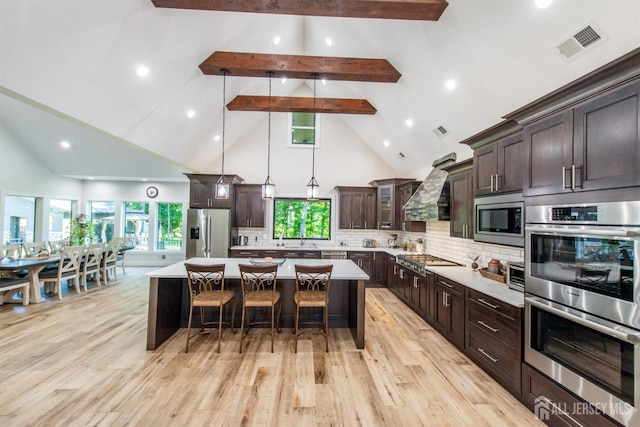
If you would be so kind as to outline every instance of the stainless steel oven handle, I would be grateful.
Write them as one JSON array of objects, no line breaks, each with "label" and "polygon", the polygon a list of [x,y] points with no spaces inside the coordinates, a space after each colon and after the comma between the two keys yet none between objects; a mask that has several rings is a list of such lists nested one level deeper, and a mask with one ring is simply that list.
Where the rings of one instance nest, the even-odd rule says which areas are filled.
[{"label": "stainless steel oven handle", "polygon": [[527,226],[526,229],[528,232],[545,233],[554,232],[562,234],[571,235],[601,236],[608,237],[638,237],[640,235],[637,231],[620,229],[618,230],[602,230],[591,228],[588,231],[583,229],[552,229],[543,227]]},{"label": "stainless steel oven handle", "polygon": [[602,333],[632,344],[640,343],[640,335],[629,329],[621,326],[619,327],[625,331],[613,329],[607,326],[573,314],[570,312],[558,309],[544,302],[540,302],[536,297],[527,297],[525,301],[538,308],[552,313],[558,316]]}]

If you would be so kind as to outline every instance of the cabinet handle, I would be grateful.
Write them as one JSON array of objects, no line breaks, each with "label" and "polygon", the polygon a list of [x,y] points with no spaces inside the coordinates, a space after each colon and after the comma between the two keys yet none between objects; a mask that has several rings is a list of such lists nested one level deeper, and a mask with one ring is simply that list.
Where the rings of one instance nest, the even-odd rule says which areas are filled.
[{"label": "cabinet handle", "polygon": [[497,174],[495,176],[495,191],[498,192],[499,190],[499,180],[500,176],[501,175]]},{"label": "cabinet handle", "polygon": [[563,165],[562,170],[562,188],[563,190],[566,189],[566,169]]},{"label": "cabinet handle", "polygon": [[481,348],[478,348],[478,351],[483,354],[483,355],[489,359],[494,363],[498,362],[498,359],[493,357],[490,355],[485,351]]},{"label": "cabinet handle", "polygon": [[489,302],[482,298],[478,298],[477,300],[483,304],[490,307],[490,308],[494,309],[498,309],[500,307]]},{"label": "cabinet handle", "polygon": [[368,222],[364,221],[364,229],[367,229],[367,223]]},{"label": "cabinet handle", "polygon": [[571,169],[571,189],[572,191],[575,190],[575,173],[576,169],[575,164],[572,164]]},{"label": "cabinet handle", "polygon": [[441,281],[440,282],[441,284],[451,289],[455,289],[453,288],[455,287],[445,282]]},{"label": "cabinet handle", "polygon": [[481,325],[495,333],[496,333],[500,330],[495,328],[494,328],[488,325],[488,324],[481,320],[476,321]]},{"label": "cabinet handle", "polygon": [[450,294],[446,292],[443,292],[443,306],[445,307],[449,307],[450,305],[449,300]]},{"label": "cabinet handle", "polygon": [[403,276],[404,270],[400,269],[400,279],[404,279],[404,274]]},{"label": "cabinet handle", "polygon": [[396,275],[398,274],[398,270],[396,265],[394,265],[393,267],[394,269],[394,273],[392,274]]},{"label": "cabinet handle", "polygon": [[491,175],[490,178],[490,192],[494,192],[494,181],[495,175]]},{"label": "cabinet handle", "polygon": [[429,276],[433,275],[434,273],[430,271],[425,271],[425,274]]},{"label": "cabinet handle", "polygon": [[419,278],[415,277],[413,279],[413,286],[414,288],[418,288],[417,279]]}]

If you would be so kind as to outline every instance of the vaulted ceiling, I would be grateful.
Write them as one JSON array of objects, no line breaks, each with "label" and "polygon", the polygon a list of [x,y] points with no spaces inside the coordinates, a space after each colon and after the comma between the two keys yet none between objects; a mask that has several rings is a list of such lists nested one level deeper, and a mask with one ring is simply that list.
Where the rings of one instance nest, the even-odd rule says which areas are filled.
[{"label": "vaulted ceiling", "polygon": [[[640,46],[640,0],[557,0],[550,9],[536,9],[533,0],[450,0],[438,20],[380,19],[175,9],[156,7],[151,0],[85,1],[0,0],[0,120],[33,149],[56,174],[77,177],[92,175],[106,179],[135,179],[182,180],[181,172],[209,170],[220,152],[212,137],[221,132],[222,77],[203,74],[200,65],[215,52],[238,52],[279,55],[386,59],[402,75],[396,83],[333,81],[318,85],[319,97],[369,101],[376,114],[344,114],[339,117],[400,175],[430,166],[433,160],[453,150],[468,155],[460,141],[499,122],[503,116]],[[241,141],[248,129],[265,124],[263,114],[228,111],[226,118],[226,145]],[[568,59],[559,53],[558,45],[589,24],[605,40]],[[259,77],[234,77],[231,73],[226,80],[228,102],[238,96],[267,96],[267,79]],[[273,80],[273,96],[284,98],[302,92],[312,94],[313,80],[288,79],[285,83]],[[58,145],[63,138],[72,144],[74,160],[59,152]],[[145,64],[150,71],[146,79],[136,76],[136,67]],[[448,79],[456,82],[455,91],[444,88]],[[447,129],[446,136],[434,131],[438,126]],[[190,109],[196,113],[190,118],[185,114]]]}]

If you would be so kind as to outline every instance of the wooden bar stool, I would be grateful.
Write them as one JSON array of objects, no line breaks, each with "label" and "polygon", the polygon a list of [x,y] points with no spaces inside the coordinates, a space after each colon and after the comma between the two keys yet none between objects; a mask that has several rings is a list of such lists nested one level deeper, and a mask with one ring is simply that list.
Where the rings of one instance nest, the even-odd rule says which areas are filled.
[{"label": "wooden bar stool", "polygon": [[247,335],[251,325],[262,324],[270,324],[271,329],[270,333],[271,337],[271,351],[273,354],[274,342],[274,327],[279,330],[279,326],[281,311],[280,293],[277,289],[276,284],[278,265],[251,265],[239,264],[243,299],[240,346],[239,351],[242,354],[242,348],[244,333],[245,316],[247,309],[259,307],[271,307],[271,318],[270,322],[264,321],[250,321],[250,315],[247,324]]},{"label": "wooden bar stool", "polygon": [[325,338],[326,353],[329,351],[328,344],[328,311],[330,282],[333,265],[299,265],[295,264],[296,278],[296,290],[294,296],[294,301],[295,309],[294,316],[295,328],[294,332],[295,336],[295,351],[297,354],[297,348],[298,336],[305,332],[300,330],[300,308],[322,308],[323,313],[321,322],[305,322],[305,325],[317,324],[321,323],[321,330]]},{"label": "wooden bar stool", "polygon": [[[189,283],[190,305],[186,347],[185,352],[188,353],[189,346],[189,342],[192,337],[190,332],[194,307],[199,307],[200,313],[200,334],[205,332],[205,326],[218,324],[218,343],[217,352],[220,353],[222,332],[223,314],[225,307],[230,303],[232,307],[231,322],[225,322],[230,325],[233,333],[235,333],[234,323],[236,308],[236,303],[233,290],[225,290],[224,285],[224,278],[225,264],[211,264],[207,265],[201,264],[185,263]],[[219,317],[217,322],[206,322],[204,315],[204,307],[218,307],[219,311]]]}]

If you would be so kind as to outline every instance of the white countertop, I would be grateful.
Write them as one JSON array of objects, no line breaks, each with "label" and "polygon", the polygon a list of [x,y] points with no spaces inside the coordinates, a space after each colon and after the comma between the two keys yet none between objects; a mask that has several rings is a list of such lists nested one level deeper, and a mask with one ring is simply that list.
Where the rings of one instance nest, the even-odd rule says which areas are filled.
[{"label": "white countertop", "polygon": [[441,276],[452,280],[504,302],[516,307],[524,308],[524,293],[510,289],[506,284],[493,280],[484,277],[478,272],[466,267],[456,267],[447,266],[443,267],[428,267],[428,270],[433,272]]},{"label": "white countertop", "polygon": [[[332,279],[339,280],[369,280],[369,276],[351,260],[305,259],[296,259],[292,258],[286,260],[283,265],[278,267],[277,277],[280,279],[295,279],[295,264],[314,265],[319,265],[334,264]],[[185,262],[204,264],[225,264],[225,278],[240,279],[238,264],[250,264],[248,258],[191,258],[186,261],[182,261],[148,273],[145,275],[152,278],[186,278]]]}]

